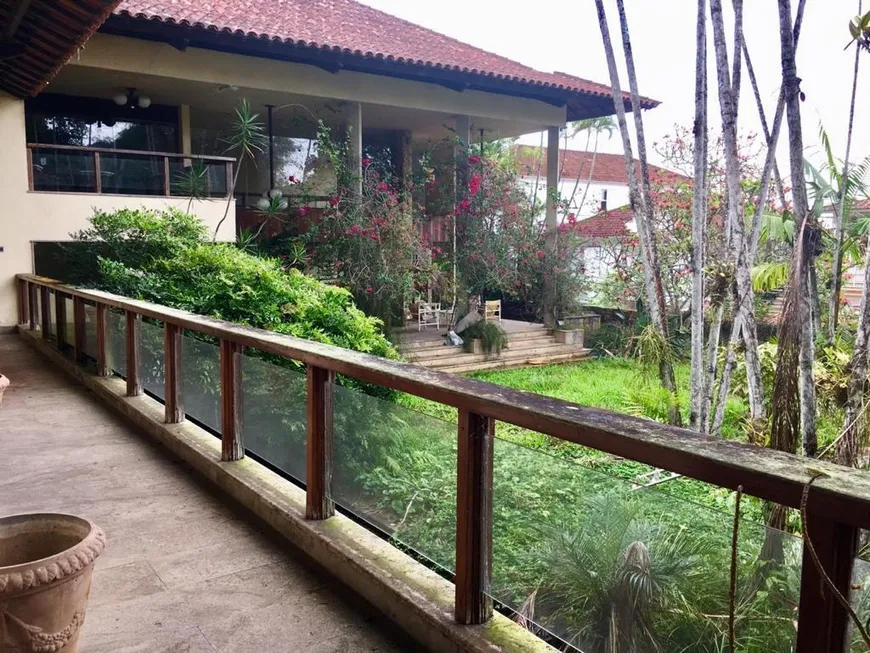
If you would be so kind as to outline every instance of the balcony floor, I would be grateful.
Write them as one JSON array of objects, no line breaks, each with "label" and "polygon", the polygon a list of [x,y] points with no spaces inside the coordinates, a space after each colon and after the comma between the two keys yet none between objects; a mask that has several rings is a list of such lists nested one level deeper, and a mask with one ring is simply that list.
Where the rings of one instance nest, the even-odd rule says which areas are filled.
[{"label": "balcony floor", "polygon": [[325,572],[262,525],[252,521],[193,475],[186,467],[95,401],[87,392],[70,381],[15,336],[0,336],[0,370],[13,381],[0,406],[0,514],[40,511],[70,512],[93,520],[106,531],[108,545],[96,566],[81,647],[84,652],[198,653],[229,652],[393,652],[419,650],[371,606],[331,581]]}]

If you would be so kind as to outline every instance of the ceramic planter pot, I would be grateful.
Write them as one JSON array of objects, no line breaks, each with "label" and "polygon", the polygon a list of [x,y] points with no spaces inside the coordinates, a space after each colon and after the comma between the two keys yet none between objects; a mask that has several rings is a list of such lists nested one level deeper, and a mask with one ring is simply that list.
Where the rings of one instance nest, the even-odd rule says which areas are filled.
[{"label": "ceramic planter pot", "polygon": [[472,339],[474,340],[466,341],[465,348],[468,353],[475,354],[483,354],[483,344],[482,340],[478,339]]},{"label": "ceramic planter pot", "polygon": [[101,529],[87,520],[66,514],[21,514],[0,519],[0,651],[36,653],[78,653],[79,633],[84,622],[94,563],[105,547],[105,537]]}]

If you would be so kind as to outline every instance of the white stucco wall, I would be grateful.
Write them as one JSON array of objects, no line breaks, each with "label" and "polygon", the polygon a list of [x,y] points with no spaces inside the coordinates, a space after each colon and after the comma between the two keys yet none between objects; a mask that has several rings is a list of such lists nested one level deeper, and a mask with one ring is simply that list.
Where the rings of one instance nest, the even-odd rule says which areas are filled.
[{"label": "white stucco wall", "polygon": [[[32,241],[69,241],[69,233],[86,227],[88,218],[95,208],[102,210],[136,207],[160,209],[171,205],[186,210],[187,200],[183,198],[30,192],[28,186],[24,102],[0,92],[0,249],[0,328],[14,325],[17,321],[17,302],[14,274],[33,271]],[[208,200],[194,203],[192,211],[206,223],[212,232],[223,215],[226,205],[225,200]],[[220,240],[235,240],[235,217],[232,209],[218,236]]]},{"label": "white stucco wall", "polygon": [[[570,179],[561,179],[559,186],[559,197],[567,202],[574,194],[574,199],[570,211],[575,213],[578,219],[589,217],[599,212],[600,205],[606,190],[607,196],[607,208],[614,209],[627,205],[629,201],[629,191],[627,185],[623,184],[592,182],[589,187],[585,203],[580,207],[586,186],[586,180],[580,180],[578,186],[576,180]],[[547,187],[546,180],[543,176],[538,180],[537,189],[537,195],[540,203],[545,202],[547,197]],[[536,179],[533,175],[522,180],[528,192],[533,192]],[[575,184],[578,190],[574,193]]]}]

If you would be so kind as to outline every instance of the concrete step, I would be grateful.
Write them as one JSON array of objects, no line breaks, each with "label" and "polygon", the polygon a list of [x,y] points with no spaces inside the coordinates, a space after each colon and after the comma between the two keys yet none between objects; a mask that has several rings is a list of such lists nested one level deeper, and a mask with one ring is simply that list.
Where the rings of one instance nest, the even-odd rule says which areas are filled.
[{"label": "concrete step", "polygon": [[499,356],[492,355],[463,353],[453,356],[416,362],[421,365],[434,369],[442,369],[459,365],[464,366],[492,362],[498,360],[503,361],[537,359],[567,353],[574,353],[580,349],[572,345],[565,345],[553,343],[545,346],[522,350],[516,350],[504,349]]},{"label": "concrete step", "polygon": [[[424,361],[432,361],[440,358],[453,357],[458,356],[460,351],[466,355],[470,355],[459,347],[450,347],[441,345],[436,347],[426,348],[420,348],[402,352],[404,357],[409,361],[424,364]],[[503,350],[503,353],[537,348],[546,346],[556,344],[554,336],[542,336],[534,339],[524,339],[517,341],[510,341],[508,347]]]},{"label": "concrete step", "polygon": [[464,373],[477,371],[511,369],[530,366],[536,366],[580,361],[591,357],[591,351],[587,349],[578,349],[571,352],[541,357],[522,357],[514,359],[505,359],[501,358],[479,363],[454,365],[449,367],[439,368],[440,371],[455,373]]},{"label": "concrete step", "polygon": [[[405,353],[418,352],[432,350],[437,350],[445,347],[443,343],[443,333],[439,331],[437,339],[417,340],[399,340],[396,346],[400,352]],[[552,330],[541,325],[531,327],[525,331],[507,334],[510,342],[518,342],[528,340],[540,339],[552,335]],[[434,338],[436,332],[433,330],[430,332]]]}]

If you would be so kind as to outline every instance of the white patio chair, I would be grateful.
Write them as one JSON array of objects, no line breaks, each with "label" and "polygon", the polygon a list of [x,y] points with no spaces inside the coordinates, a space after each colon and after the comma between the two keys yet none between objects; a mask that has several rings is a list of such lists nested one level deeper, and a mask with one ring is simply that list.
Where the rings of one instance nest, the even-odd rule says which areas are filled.
[{"label": "white patio chair", "polygon": [[418,331],[422,331],[429,326],[434,326],[439,329],[440,327],[441,303],[436,303],[420,302],[418,305]]}]

